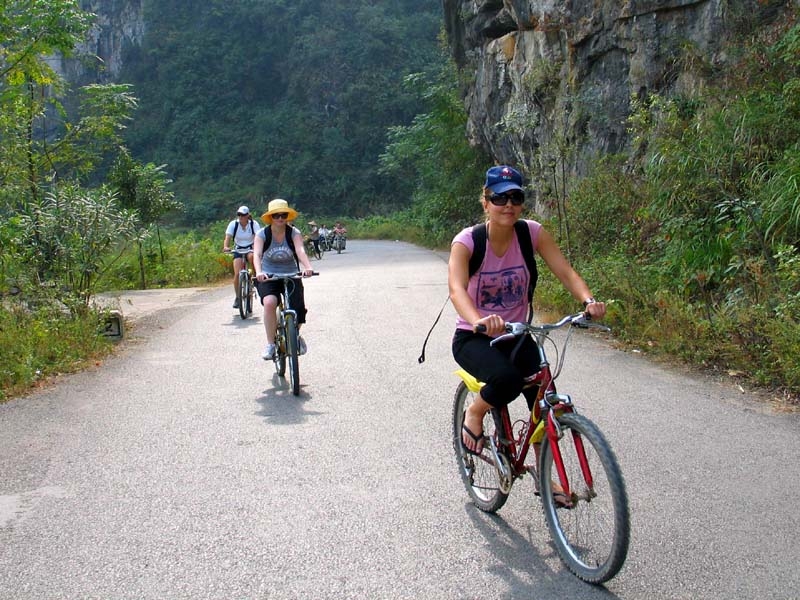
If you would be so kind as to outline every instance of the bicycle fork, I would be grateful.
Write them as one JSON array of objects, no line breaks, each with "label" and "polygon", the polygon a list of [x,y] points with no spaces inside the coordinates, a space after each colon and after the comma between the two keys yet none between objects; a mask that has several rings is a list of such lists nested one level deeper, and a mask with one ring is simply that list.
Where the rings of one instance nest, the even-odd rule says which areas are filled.
[{"label": "bicycle fork", "polygon": [[[548,439],[553,457],[553,461],[563,490],[566,495],[571,498],[572,492],[564,464],[560,442],[563,438],[564,433],[557,419],[557,411],[568,412],[575,412],[570,396],[563,394],[550,394],[546,401],[550,408],[546,413],[545,434]],[[572,431],[571,433],[576,453],[584,481],[589,490],[593,490],[593,478],[586,454],[582,438],[579,433]]]}]

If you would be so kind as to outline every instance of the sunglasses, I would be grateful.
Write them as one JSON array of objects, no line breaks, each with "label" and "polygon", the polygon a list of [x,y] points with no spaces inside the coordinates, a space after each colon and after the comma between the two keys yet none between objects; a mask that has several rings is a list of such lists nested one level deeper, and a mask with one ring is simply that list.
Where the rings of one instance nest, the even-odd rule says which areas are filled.
[{"label": "sunglasses", "polygon": [[237,216],[241,217],[244,216],[248,216],[247,214],[243,213],[237,213]]},{"label": "sunglasses", "polygon": [[517,190],[500,194],[493,194],[488,197],[488,199],[494,206],[505,206],[510,201],[513,206],[519,206],[523,204],[525,199],[524,192]]},{"label": "sunglasses", "polygon": [[272,219],[287,219],[289,215],[287,214],[289,213],[276,213],[272,214]]}]

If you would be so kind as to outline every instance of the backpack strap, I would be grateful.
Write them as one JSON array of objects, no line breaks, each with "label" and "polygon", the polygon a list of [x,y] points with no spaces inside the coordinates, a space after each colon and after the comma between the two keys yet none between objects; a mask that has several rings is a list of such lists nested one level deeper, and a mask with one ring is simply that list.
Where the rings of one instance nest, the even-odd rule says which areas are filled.
[{"label": "backpack strap", "polygon": [[533,317],[533,296],[538,280],[538,271],[529,227],[526,221],[521,219],[515,222],[514,227],[517,234],[518,242],[529,273],[528,298],[529,309],[527,322],[530,323]]},{"label": "backpack strap", "polygon": [[486,222],[472,227],[473,252],[470,257],[468,273],[470,278],[478,271],[484,259],[486,250],[486,246],[488,239]]}]

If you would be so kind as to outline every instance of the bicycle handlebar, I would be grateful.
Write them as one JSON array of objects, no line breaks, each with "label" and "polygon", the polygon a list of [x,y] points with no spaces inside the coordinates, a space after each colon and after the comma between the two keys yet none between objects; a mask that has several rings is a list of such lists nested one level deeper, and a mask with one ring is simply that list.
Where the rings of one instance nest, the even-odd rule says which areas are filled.
[{"label": "bicycle handlebar", "polygon": [[[264,273],[268,279],[276,278],[283,279],[300,279],[306,276],[301,272],[295,272],[297,273],[283,275],[279,275],[268,273]],[[313,270],[310,276],[317,276],[321,274]]]},{"label": "bicycle handlebar", "polygon": [[[607,332],[611,331],[610,327],[591,320],[591,318],[588,312],[582,312],[566,316],[554,323],[536,324],[531,324],[520,322],[507,322],[505,325],[506,333],[493,339],[490,344],[493,345],[497,343],[515,338],[526,333],[539,334],[545,333],[568,325],[585,329],[593,328],[600,329]],[[480,324],[475,327],[476,333],[484,333],[486,330],[486,325]]]}]

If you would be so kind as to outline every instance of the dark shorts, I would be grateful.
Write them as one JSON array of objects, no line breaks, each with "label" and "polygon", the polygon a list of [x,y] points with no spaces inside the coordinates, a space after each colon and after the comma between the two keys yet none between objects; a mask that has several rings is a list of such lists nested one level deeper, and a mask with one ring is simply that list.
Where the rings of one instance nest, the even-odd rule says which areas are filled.
[{"label": "dark shorts", "polygon": [[[297,321],[299,325],[305,323],[307,310],[306,309],[304,297],[304,289],[302,280],[294,279],[289,283],[290,287],[289,300],[292,308],[297,314]],[[284,286],[284,281],[279,279],[278,280],[256,281],[256,285],[262,305],[265,297],[271,295],[279,298],[283,292]]]},{"label": "dark shorts", "polygon": [[[514,355],[513,362],[511,356],[519,340],[510,340],[490,347],[491,338],[485,335],[457,329],[453,338],[452,348],[454,358],[461,367],[485,384],[480,394],[486,402],[495,407],[505,406],[519,396],[524,385],[524,378],[540,371],[540,359],[537,346],[530,336],[523,337],[521,345]],[[531,408],[537,390],[532,388],[523,392]]]},{"label": "dark shorts", "polygon": [[233,258],[236,259],[242,258],[246,258],[247,255],[252,254],[253,254],[253,250],[251,249],[243,249],[239,250],[234,250],[233,253]]}]

